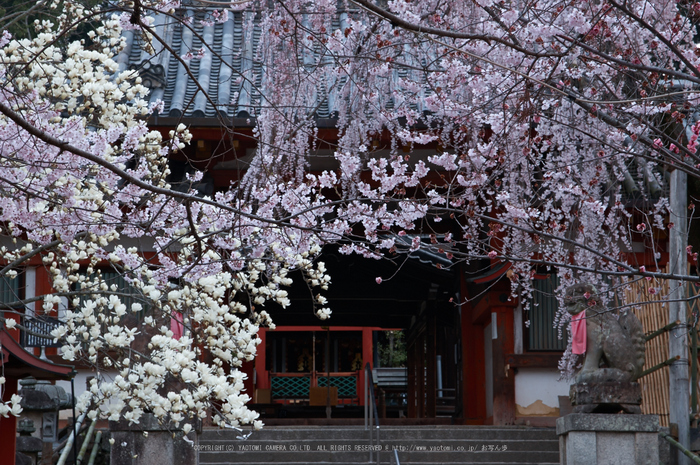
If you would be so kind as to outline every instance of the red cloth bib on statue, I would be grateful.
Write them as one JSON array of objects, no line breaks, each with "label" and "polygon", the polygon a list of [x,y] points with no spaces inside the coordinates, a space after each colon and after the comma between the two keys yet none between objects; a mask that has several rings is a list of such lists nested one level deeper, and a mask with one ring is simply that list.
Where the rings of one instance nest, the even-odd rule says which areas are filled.
[{"label": "red cloth bib on statue", "polygon": [[571,328],[572,342],[572,354],[584,354],[586,351],[586,341],[587,337],[585,311],[584,311],[572,316]]},{"label": "red cloth bib on statue", "polygon": [[182,314],[174,310],[171,315],[171,319],[170,326],[173,333],[173,338],[179,340],[183,335],[184,331],[183,318]]}]

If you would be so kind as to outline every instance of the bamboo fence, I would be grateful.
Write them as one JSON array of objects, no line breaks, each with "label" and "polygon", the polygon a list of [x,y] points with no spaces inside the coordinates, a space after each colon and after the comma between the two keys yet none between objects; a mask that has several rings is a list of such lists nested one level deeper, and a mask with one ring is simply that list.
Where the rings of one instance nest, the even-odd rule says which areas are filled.
[{"label": "bamboo fence", "polygon": [[[626,300],[628,304],[638,303],[641,305],[633,307],[635,315],[640,319],[646,335],[665,326],[669,323],[668,307],[664,303],[661,296],[668,295],[668,283],[655,280],[648,281],[642,278],[630,286],[626,291]],[[658,415],[661,426],[669,427],[669,367],[665,366],[645,376],[639,380],[642,390],[642,413]],[[646,355],[644,371],[667,360],[669,356],[669,333],[665,332],[646,343]],[[655,289],[655,293],[650,293],[650,289]]]}]

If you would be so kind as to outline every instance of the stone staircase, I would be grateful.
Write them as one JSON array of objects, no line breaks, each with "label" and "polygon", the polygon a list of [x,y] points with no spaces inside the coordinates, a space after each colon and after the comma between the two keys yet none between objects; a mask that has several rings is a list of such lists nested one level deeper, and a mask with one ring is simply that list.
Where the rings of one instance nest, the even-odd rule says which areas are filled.
[{"label": "stone staircase", "polygon": [[[393,450],[397,450],[401,465],[412,464],[436,465],[441,464],[469,464],[492,465],[521,464],[559,464],[559,443],[554,428],[470,426],[436,426],[382,426],[379,433],[380,441],[377,447],[376,436],[371,457],[371,463],[377,463],[377,453],[381,464],[392,464]],[[205,429],[199,437],[199,465],[228,464],[246,463],[250,465],[357,464],[370,462],[369,433],[363,427],[351,426],[310,426],[278,427],[268,426],[261,431],[255,432],[246,440],[236,439],[238,433],[228,430]]]}]

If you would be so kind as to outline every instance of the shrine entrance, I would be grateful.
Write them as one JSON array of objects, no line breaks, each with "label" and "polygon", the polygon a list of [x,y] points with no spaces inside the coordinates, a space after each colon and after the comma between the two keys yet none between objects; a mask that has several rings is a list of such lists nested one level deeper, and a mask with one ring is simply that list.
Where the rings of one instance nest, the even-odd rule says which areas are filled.
[{"label": "shrine entrance", "polygon": [[[266,343],[266,369],[272,373],[283,374],[287,373],[334,372],[354,372],[362,369],[362,331],[332,331],[320,329],[320,331],[268,332]],[[326,359],[326,348],[327,343],[329,355]]]},{"label": "shrine entrance", "polygon": [[[458,396],[459,361],[452,355],[460,351],[452,337],[444,338],[447,329],[458,331],[458,311],[453,303],[454,272],[436,268],[434,261],[440,258],[424,254],[402,263],[398,274],[394,263],[368,260],[336,253],[330,249],[323,255],[328,273],[337,276],[327,293],[333,314],[328,326],[322,326],[312,311],[314,303],[308,289],[301,279],[289,289],[289,298],[295,304],[283,309],[270,305],[268,311],[277,325],[275,329],[261,328],[258,334],[261,340],[256,357],[248,371],[247,391],[253,394],[251,403],[263,418],[288,420],[322,418],[334,418],[360,418],[364,415],[366,366],[370,368],[368,381],[374,389],[379,417],[400,420],[408,416],[424,419],[434,416],[454,416],[458,411],[454,402]],[[440,341],[439,346],[426,353],[406,350],[424,324],[423,312],[433,313],[437,320],[430,328],[430,340]],[[419,411],[408,406],[410,398],[415,406],[421,403],[419,396],[438,396],[436,407]],[[422,359],[429,373],[437,378],[427,389],[416,385],[429,383],[426,376],[418,377],[421,371],[414,357]],[[400,351],[390,336],[400,330],[403,344]],[[397,276],[378,285],[373,276]],[[414,374],[412,395],[409,390],[409,372]],[[442,404],[450,400],[449,411],[442,411]],[[399,351],[404,359],[398,360]]]},{"label": "shrine entrance", "polygon": [[[362,388],[364,380],[364,364],[372,358],[372,328],[350,327],[333,328],[313,327],[293,328],[279,328],[274,331],[265,331],[261,336],[264,340],[264,365],[256,362],[257,396],[257,403],[309,406],[326,406],[330,402],[330,406],[362,406]],[[263,357],[258,357],[255,361],[262,361]]]}]

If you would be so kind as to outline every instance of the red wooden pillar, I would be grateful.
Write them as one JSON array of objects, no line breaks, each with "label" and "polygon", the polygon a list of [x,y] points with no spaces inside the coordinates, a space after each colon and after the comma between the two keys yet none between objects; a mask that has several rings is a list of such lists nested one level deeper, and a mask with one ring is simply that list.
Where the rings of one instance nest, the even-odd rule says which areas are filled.
[{"label": "red wooden pillar", "polygon": [[[48,272],[45,267],[39,265],[36,269],[36,275],[35,290],[36,296],[39,296],[51,293],[52,291],[52,283]],[[37,315],[44,314],[43,305],[43,300],[38,300],[35,305],[35,311]],[[46,315],[56,316],[55,312],[51,312]]]},{"label": "red wooden pillar", "polygon": [[256,377],[255,382],[255,388],[262,389],[266,389],[270,387],[268,373],[265,368],[266,364],[266,343],[268,328],[260,328],[259,335],[261,342],[257,347],[257,352],[254,363],[255,365],[255,373]]},{"label": "red wooden pillar", "polygon": [[[465,301],[461,308],[461,325],[463,377],[462,401],[464,414],[464,423],[469,424],[484,424],[486,417],[486,394],[485,371],[484,325],[476,317],[476,313],[470,302]],[[468,296],[466,284],[462,275],[462,296]]]},{"label": "red wooden pillar", "polygon": [[[366,374],[365,369],[366,364],[369,363],[371,368],[373,368],[373,330],[370,328],[362,328],[362,367],[359,373],[358,379],[357,392],[362,394],[359,397],[359,404],[364,406],[364,390]],[[373,383],[373,379],[368,379],[369,383]]]},{"label": "red wooden pillar", "polygon": [[435,302],[431,304],[432,309],[427,318],[427,324],[425,350],[426,352],[425,360],[426,364],[425,374],[426,378],[425,385],[426,392],[425,401],[426,409],[425,414],[426,418],[436,418],[436,405],[437,387],[436,380],[437,376],[436,363],[436,357],[437,353],[436,348],[436,314]]},{"label": "red wooden pillar", "polygon": [[[12,465],[15,463],[16,447],[16,418],[11,415],[8,418],[0,417],[0,463],[4,465]],[[4,388],[2,399],[3,403],[9,401],[12,395],[17,393],[18,389],[17,379],[7,379]]]},{"label": "red wooden pillar", "polygon": [[[515,395],[514,370],[507,362],[507,355],[514,353],[514,322],[512,305],[500,305],[492,308],[492,312],[495,313],[496,323],[497,337],[493,342],[493,425],[511,425],[515,423]],[[503,299],[504,294],[500,293],[499,298]]]},{"label": "red wooden pillar", "polygon": [[362,350],[363,368],[368,362],[373,369],[373,328],[362,328]]},{"label": "red wooden pillar", "polygon": [[417,332],[408,345],[408,418],[426,418],[426,349],[427,339],[425,326]]}]

